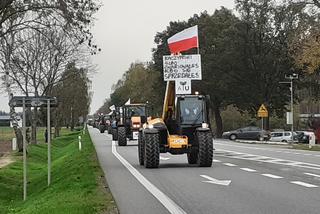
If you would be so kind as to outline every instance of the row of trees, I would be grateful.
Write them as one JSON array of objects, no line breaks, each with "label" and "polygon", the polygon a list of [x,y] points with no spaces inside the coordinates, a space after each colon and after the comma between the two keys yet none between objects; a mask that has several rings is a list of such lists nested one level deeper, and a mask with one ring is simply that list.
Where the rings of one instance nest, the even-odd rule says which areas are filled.
[{"label": "row of trees", "polygon": [[[93,68],[89,61],[89,56],[96,53],[101,50],[92,42],[93,36],[89,29],[92,26],[93,16],[101,6],[98,0],[54,0],[50,1],[34,0],[30,1],[20,0],[2,0],[0,4],[0,75],[3,81],[1,88],[11,94],[22,94],[26,96],[57,96],[60,104],[63,102],[63,107],[58,107],[59,117],[56,117],[56,125],[62,125],[58,121],[61,117],[69,118],[68,125],[73,126],[76,117],[86,115],[90,101],[89,90],[90,84],[87,77],[88,72],[92,72]],[[32,142],[36,144],[36,127],[39,121],[38,112],[38,108],[28,109],[32,124]],[[81,105],[74,104],[75,101],[68,98],[72,93],[80,97]],[[69,117],[65,115],[74,115]]]},{"label": "row of trees", "polygon": [[[215,119],[216,134],[221,137],[223,129],[223,123],[221,113],[228,106],[233,105],[241,112],[245,112],[255,117],[259,106],[263,103],[267,106],[271,115],[283,117],[289,100],[289,86],[278,83],[284,80],[285,75],[294,72],[300,74],[299,87],[317,86],[317,79],[310,78],[310,73],[319,72],[319,20],[319,4],[318,0],[302,1],[250,0],[235,0],[238,15],[235,15],[232,11],[222,7],[211,15],[206,12],[193,16],[187,21],[171,21],[165,31],[157,33],[155,37],[155,42],[157,46],[153,51],[153,62],[143,66],[137,63],[132,65],[114,87],[108,103],[122,105],[129,96],[134,102],[148,100],[155,105],[157,110],[161,110],[164,93],[164,83],[162,79],[162,56],[170,54],[167,44],[167,39],[176,33],[191,26],[198,25],[199,31],[200,53],[202,57],[202,80],[193,82],[193,89],[210,95],[211,112]],[[146,71],[146,76],[138,73],[139,69]],[[144,77],[152,77],[147,83]],[[187,54],[196,52],[194,50],[190,50]]]}]

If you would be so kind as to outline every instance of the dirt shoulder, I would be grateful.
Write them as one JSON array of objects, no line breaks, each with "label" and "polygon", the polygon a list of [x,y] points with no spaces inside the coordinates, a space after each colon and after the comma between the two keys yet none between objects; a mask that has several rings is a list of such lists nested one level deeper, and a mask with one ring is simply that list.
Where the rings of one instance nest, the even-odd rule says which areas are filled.
[{"label": "dirt shoulder", "polygon": [[13,161],[10,154],[11,150],[11,142],[4,141],[0,141],[0,168],[2,168],[7,165],[13,162]]},{"label": "dirt shoulder", "polygon": [[1,156],[0,154],[0,169],[4,167],[13,162],[13,160],[11,156],[9,155],[11,154],[5,154]]}]

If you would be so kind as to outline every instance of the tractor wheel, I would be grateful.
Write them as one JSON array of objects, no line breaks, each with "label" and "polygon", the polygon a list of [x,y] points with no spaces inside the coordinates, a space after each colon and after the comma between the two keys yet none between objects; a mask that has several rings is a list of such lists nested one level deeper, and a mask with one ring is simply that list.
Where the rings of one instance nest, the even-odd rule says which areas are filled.
[{"label": "tractor wheel", "polygon": [[187,153],[188,163],[191,164],[196,164],[198,160],[198,152],[192,151],[189,153]]},{"label": "tractor wheel", "polygon": [[112,128],[112,139],[113,141],[117,141],[118,139],[118,132],[116,128]]},{"label": "tractor wheel", "polygon": [[159,164],[160,151],[159,146],[159,134],[145,134],[144,143],[144,163],[146,168],[158,168]]},{"label": "tractor wheel", "polygon": [[138,140],[138,151],[139,163],[140,165],[144,165],[144,145],[143,136],[141,131],[139,131]]},{"label": "tractor wheel", "polygon": [[125,127],[118,127],[118,145],[121,146],[126,146],[127,144],[126,132]]},{"label": "tractor wheel", "polygon": [[198,160],[199,166],[202,167],[210,167],[212,166],[213,154],[213,142],[212,135],[209,131],[207,132],[197,132],[197,136],[199,145]]}]

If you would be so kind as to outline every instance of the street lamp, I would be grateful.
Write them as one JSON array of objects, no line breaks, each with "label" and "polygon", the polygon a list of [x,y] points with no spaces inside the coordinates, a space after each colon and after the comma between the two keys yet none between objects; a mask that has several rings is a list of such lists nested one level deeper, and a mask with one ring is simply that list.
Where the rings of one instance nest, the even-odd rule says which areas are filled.
[{"label": "street lamp", "polygon": [[290,74],[286,74],[285,76],[285,79],[289,79],[291,81],[289,82],[279,82],[281,83],[285,83],[290,84],[291,100],[291,108],[290,117],[289,117],[291,120],[291,140],[293,144],[294,137],[293,139],[294,126],[293,111],[294,113],[293,104],[293,81],[294,79],[298,79],[298,74],[294,73]]}]

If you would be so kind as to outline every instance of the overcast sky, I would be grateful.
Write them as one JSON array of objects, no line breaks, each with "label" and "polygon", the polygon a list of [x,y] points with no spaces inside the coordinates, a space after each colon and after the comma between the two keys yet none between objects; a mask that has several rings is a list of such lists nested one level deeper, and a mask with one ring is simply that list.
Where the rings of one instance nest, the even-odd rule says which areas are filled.
[{"label": "overcast sky", "polygon": [[[182,21],[186,20],[195,14],[199,14],[205,10],[210,14],[222,6],[230,9],[234,9],[234,0],[164,0],[160,1],[148,0],[136,0],[132,1],[126,0],[122,0],[112,1],[102,0],[104,4],[96,15],[95,25],[93,31],[96,42],[102,50],[100,54],[92,58],[93,62],[98,65],[98,72],[92,76],[92,89],[94,93],[91,106],[91,113],[95,112],[103,103],[104,99],[110,96],[111,87],[122,75],[129,67],[132,62],[139,61],[150,61],[152,56],[151,49],[156,46],[153,41],[155,34],[166,29],[170,21]],[[0,110],[9,111],[8,104],[8,99],[5,94],[0,94]]]}]

